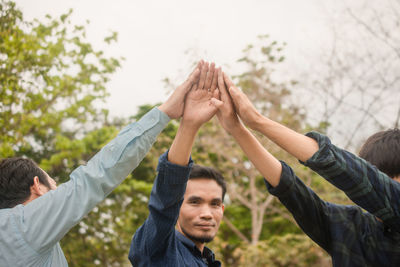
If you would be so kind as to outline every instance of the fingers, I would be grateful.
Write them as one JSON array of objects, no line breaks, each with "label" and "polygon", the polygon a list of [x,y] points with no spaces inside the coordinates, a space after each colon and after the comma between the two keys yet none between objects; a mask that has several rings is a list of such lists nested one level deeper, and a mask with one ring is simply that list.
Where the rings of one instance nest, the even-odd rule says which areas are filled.
[{"label": "fingers", "polygon": [[204,88],[205,89],[209,90],[211,88],[212,80],[214,75],[215,67],[215,63],[213,63],[215,62],[211,63],[209,70],[207,73],[205,81]]},{"label": "fingers", "polygon": [[190,76],[197,70],[201,70],[202,66],[204,63],[203,59],[202,61],[201,59],[197,64],[195,68],[192,72]]},{"label": "fingers", "polygon": [[227,94],[227,92],[224,81],[222,69],[220,68],[218,68],[218,87],[221,93],[221,96],[223,96]]},{"label": "fingers", "polygon": [[234,85],[234,84],[226,73],[223,73],[223,77],[226,84],[228,88],[236,85]]},{"label": "fingers", "polygon": [[232,86],[230,87],[229,88],[229,93],[233,102],[234,107],[235,105],[236,111],[239,105],[240,97],[240,93],[238,89],[236,87]]},{"label": "fingers", "polygon": [[193,84],[194,84],[198,83],[202,66],[204,64],[204,60],[200,60],[193,71],[182,85],[182,87],[186,90],[184,91],[188,91],[192,88]]},{"label": "fingers", "polygon": [[204,62],[204,64],[202,66],[201,70],[200,77],[197,89],[202,90],[204,88],[206,77],[209,67],[209,66],[208,62]]},{"label": "fingers", "polygon": [[198,68],[196,69],[195,69],[189,77],[187,81],[187,84],[186,85],[190,88],[193,84],[198,82],[200,74],[200,70]]},{"label": "fingers", "polygon": [[210,90],[212,92],[217,88],[218,76],[218,70],[220,68],[215,69],[213,76],[211,85]]}]

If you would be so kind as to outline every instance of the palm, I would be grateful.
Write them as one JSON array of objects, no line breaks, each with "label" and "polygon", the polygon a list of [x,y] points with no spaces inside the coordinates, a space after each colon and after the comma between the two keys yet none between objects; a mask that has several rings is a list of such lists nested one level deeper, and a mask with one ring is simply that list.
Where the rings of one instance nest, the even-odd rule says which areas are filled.
[{"label": "palm", "polygon": [[193,90],[188,93],[185,103],[185,107],[184,110],[183,119],[187,121],[198,124],[202,124],[210,120],[215,114],[217,110],[213,105],[210,105],[210,100],[212,96],[212,93],[206,90]]}]

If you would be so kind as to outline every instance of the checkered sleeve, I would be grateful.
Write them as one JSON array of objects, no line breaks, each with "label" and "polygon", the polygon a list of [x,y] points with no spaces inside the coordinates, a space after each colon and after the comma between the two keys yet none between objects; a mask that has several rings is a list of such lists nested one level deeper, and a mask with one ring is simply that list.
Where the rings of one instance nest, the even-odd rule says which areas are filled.
[{"label": "checkered sleeve", "polygon": [[319,149],[309,160],[301,163],[309,167],[335,186],[346,193],[347,196],[359,206],[383,220],[386,225],[396,231],[400,232],[400,184],[389,177],[371,164],[351,153],[345,150],[339,148],[332,144],[329,138],[317,132],[311,132],[306,135],[318,141]]}]

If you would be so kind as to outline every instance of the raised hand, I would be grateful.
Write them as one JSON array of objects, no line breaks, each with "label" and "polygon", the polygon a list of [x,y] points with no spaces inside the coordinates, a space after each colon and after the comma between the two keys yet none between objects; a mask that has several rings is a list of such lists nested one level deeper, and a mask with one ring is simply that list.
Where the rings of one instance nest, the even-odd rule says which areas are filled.
[{"label": "raised hand", "polygon": [[264,118],[256,109],[245,94],[238,89],[233,83],[228,76],[224,72],[224,80],[229,89],[229,93],[233,102],[234,107],[236,112],[244,123],[249,127],[255,130],[257,130],[256,128],[260,119]]},{"label": "raised hand", "polygon": [[183,114],[185,98],[187,94],[194,84],[196,84],[199,82],[200,74],[202,67],[204,63],[202,59],[184,83],[177,87],[168,100],[158,107],[162,111],[165,113],[172,119],[180,118]]},{"label": "raised hand", "polygon": [[190,91],[187,95],[183,114],[183,121],[188,124],[199,127],[204,123],[210,120],[215,114],[217,112],[217,108],[213,105],[211,105],[210,98],[219,98],[219,92],[216,88],[217,73],[215,71],[215,64],[211,63],[210,67],[206,61],[202,66],[198,83],[193,85],[192,89]]},{"label": "raised hand", "polygon": [[220,99],[215,98],[211,99],[211,102],[218,110],[216,114],[220,123],[227,132],[232,133],[237,127],[241,125],[237,115],[231,98],[227,90],[224,80],[224,74],[220,67],[217,71],[218,75],[218,88],[220,92]]}]

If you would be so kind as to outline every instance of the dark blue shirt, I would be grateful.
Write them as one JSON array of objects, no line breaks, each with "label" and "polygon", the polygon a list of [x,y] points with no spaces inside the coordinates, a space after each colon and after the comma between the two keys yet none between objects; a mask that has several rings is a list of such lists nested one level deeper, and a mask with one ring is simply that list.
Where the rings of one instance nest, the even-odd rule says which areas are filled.
[{"label": "dark blue shirt", "polygon": [[[306,234],[331,255],[333,266],[341,267],[388,266],[400,266],[400,241],[399,224],[393,223],[399,220],[400,184],[387,176],[365,161],[350,153],[332,145],[327,137],[316,133],[311,133],[310,136],[318,141],[320,149],[314,156],[305,163],[343,191],[354,201],[369,212],[364,212],[360,207],[351,205],[339,205],[327,202],[321,199],[294,174],[291,168],[282,162],[282,173],[280,183],[274,188],[266,182],[269,192],[278,197],[282,203],[292,214],[298,224]],[[375,217],[379,215],[382,222]]]},{"label": "dark blue shirt", "polygon": [[190,160],[188,166],[180,166],[167,161],[168,151],[159,158],[159,164],[157,169],[158,173],[154,183],[149,202],[149,215],[145,222],[136,232],[133,238],[129,254],[129,259],[133,266],[146,266],[179,267],[183,266],[198,267],[208,266],[217,267],[221,266],[220,262],[215,260],[213,252],[205,246],[202,255],[193,242],[174,229],[178,218],[190,172],[193,164],[192,160]]}]

